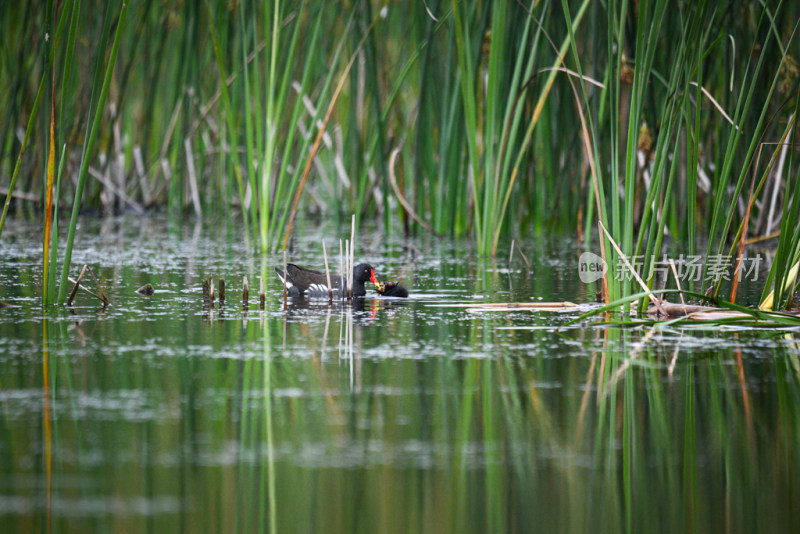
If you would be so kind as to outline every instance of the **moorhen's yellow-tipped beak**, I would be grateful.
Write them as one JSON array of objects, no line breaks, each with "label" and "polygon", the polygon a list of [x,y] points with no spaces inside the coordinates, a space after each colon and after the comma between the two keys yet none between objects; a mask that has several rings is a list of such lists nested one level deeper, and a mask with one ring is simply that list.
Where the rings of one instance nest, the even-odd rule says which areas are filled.
[{"label": "moorhen's yellow-tipped beak", "polygon": [[381,285],[377,279],[374,272],[374,269],[370,271],[370,280],[376,287],[381,288]]}]

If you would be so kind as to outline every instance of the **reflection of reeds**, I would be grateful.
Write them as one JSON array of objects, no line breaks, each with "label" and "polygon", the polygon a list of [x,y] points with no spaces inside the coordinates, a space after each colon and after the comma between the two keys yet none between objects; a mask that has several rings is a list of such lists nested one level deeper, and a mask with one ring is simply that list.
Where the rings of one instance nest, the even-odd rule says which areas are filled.
[{"label": "reflection of reeds", "polygon": [[263,310],[265,309],[266,298],[264,277],[259,277],[259,301],[260,309]]},{"label": "reflection of reeds", "polygon": [[45,470],[46,518],[46,532],[52,532],[52,524],[53,516],[52,512],[53,480],[53,417],[51,410],[50,355],[49,347],[48,320],[46,314],[43,318],[42,331],[42,379],[43,411],[42,415],[44,424],[43,435],[43,447]]},{"label": "reflection of reeds", "polygon": [[[176,348],[169,359],[151,360],[146,347],[123,358],[75,357],[73,327],[48,324],[53,504],[97,497],[96,486],[127,504],[159,506],[152,482],[161,480],[157,493],[192,505],[176,512],[176,520],[196,531],[211,523],[226,531],[314,531],[317,524],[335,532],[359,532],[367,523],[379,531],[524,532],[532,523],[560,532],[713,531],[753,521],[752,506],[760,509],[760,525],[778,531],[797,517],[791,506],[800,452],[797,411],[800,400],[800,371],[790,334],[768,359],[748,357],[748,350],[720,347],[718,332],[694,333],[686,346],[671,344],[671,332],[651,334],[635,329],[507,331],[498,328],[511,322],[499,315],[361,327],[358,312],[343,306],[341,316],[324,305],[321,312],[341,325],[341,338],[326,336],[325,322],[265,320],[260,328],[242,330],[236,321],[215,322],[210,332],[190,321],[181,326],[195,340],[232,350],[212,355]],[[29,421],[15,414],[20,405],[5,399],[8,468],[41,475],[42,486],[14,488],[21,502],[41,502],[46,481],[46,423],[35,404]],[[53,508],[54,529],[111,523],[131,529],[151,519],[95,509],[85,515],[64,514],[60,505]],[[44,366],[33,376],[2,365],[0,378],[5,390],[40,397]],[[128,324],[122,331],[116,321],[102,321],[115,337],[133,333],[166,339],[176,331],[167,321]],[[391,348],[416,340],[442,339],[434,357]],[[43,519],[44,509],[17,520],[22,529]],[[341,361],[321,356],[328,343],[341,349]],[[106,347],[89,343],[79,354],[100,355]],[[287,324],[286,351],[280,350],[283,324]],[[91,486],[72,486],[75,475]],[[668,361],[678,352],[671,379]]]}]

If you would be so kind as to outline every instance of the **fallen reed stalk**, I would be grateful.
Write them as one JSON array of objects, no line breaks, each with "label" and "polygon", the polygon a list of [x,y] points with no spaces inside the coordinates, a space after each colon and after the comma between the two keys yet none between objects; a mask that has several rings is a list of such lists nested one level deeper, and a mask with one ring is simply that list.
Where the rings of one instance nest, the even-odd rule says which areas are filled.
[{"label": "fallen reed stalk", "polygon": [[100,297],[102,301],[106,304],[110,303],[109,302],[109,301],[105,294],[101,285],[96,277],[93,272],[91,268],[87,268],[90,275],[94,281],[97,288],[101,297]]},{"label": "fallen reed stalk", "polygon": [[[82,269],[76,281],[71,278],[67,280],[75,285],[74,286],[67,301],[67,305],[71,305],[79,288],[98,299],[103,303],[104,307],[110,303],[97,279],[89,266],[85,264]],[[99,294],[93,292],[80,284],[87,270],[93,279],[97,287]]]},{"label": "fallen reed stalk", "polygon": [[577,304],[567,301],[560,302],[513,302],[505,303],[501,302],[493,303],[461,303],[439,304],[430,304],[426,307],[457,308],[463,308],[469,311],[519,311],[523,310],[534,311],[558,311],[573,310],[579,307]]},{"label": "fallen reed stalk", "polygon": [[672,258],[670,258],[669,261],[670,268],[676,283],[677,289],[682,292],[679,294],[682,304],[685,304],[684,298],[683,296],[682,289],[675,264]]},{"label": "fallen reed stalk", "polygon": [[75,284],[71,292],[67,301],[67,305],[71,305],[72,302],[76,294],[79,287],[80,281],[82,280],[85,273],[88,268],[88,265],[84,265],[78,276],[77,281],[70,279],[70,283],[71,282]]},{"label": "fallen reed stalk", "polygon": [[660,312],[667,315],[661,306],[659,300],[653,295],[652,291],[641,278],[617,244],[613,239],[608,231],[603,224],[599,220],[599,226],[608,239],[612,246],[623,261],[635,279],[646,293],[649,298]]}]

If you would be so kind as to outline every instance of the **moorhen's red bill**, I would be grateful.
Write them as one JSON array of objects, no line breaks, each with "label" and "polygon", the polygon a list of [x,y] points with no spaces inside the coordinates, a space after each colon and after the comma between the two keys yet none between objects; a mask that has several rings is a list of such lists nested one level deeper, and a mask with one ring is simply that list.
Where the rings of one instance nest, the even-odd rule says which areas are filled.
[{"label": "moorhen's red bill", "polygon": [[[286,264],[286,275],[279,267],[274,268],[277,274],[286,287],[288,296],[297,297],[322,298],[328,298],[329,292],[327,276],[324,272],[308,269],[292,264]],[[373,267],[365,262],[355,267],[353,273],[354,282],[352,290],[352,296],[366,296],[365,282],[372,282],[377,288],[382,287],[375,275]],[[342,287],[346,293],[349,280],[340,275],[331,275],[332,291],[334,298],[341,298]]]}]

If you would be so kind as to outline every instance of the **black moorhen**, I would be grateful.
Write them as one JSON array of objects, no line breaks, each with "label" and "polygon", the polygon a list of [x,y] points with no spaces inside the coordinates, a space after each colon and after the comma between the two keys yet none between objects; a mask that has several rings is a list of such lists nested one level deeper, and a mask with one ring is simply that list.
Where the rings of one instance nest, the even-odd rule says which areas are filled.
[{"label": "black moorhen", "polygon": [[377,290],[380,295],[388,297],[396,297],[407,298],[409,294],[407,289],[396,282],[387,282],[380,285]]},{"label": "black moorhen", "polygon": [[[275,270],[278,276],[286,286],[288,297],[328,298],[329,294],[327,277],[324,272],[308,269],[292,264],[286,264],[287,275],[285,276],[283,271],[276,266]],[[380,284],[375,276],[373,267],[365,262],[354,267],[353,296],[366,296],[365,282],[369,281],[379,288]],[[331,282],[333,289],[333,298],[341,298],[340,290],[343,286],[346,292],[348,280],[344,280],[341,275],[331,275]]]}]

